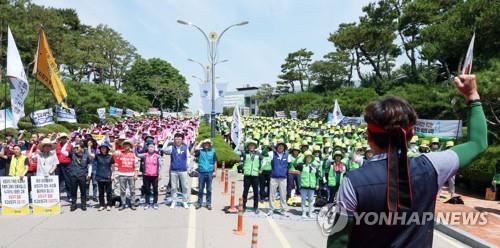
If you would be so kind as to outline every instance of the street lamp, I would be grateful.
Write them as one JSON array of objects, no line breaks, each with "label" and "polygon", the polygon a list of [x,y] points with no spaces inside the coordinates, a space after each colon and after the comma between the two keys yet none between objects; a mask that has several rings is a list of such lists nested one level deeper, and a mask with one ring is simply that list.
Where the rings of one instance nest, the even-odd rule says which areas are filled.
[{"label": "street lamp", "polygon": [[246,21],[231,25],[224,29],[219,35],[215,32],[211,32],[207,35],[202,29],[193,23],[181,20],[177,20],[178,23],[183,25],[192,26],[202,33],[207,43],[207,54],[208,60],[210,64],[212,84],[211,105],[211,137],[214,138],[215,136],[215,70],[214,68],[217,63],[221,63],[223,62],[218,60],[218,49],[220,41],[225,32],[234,27],[238,26],[242,26],[247,24],[250,22]]},{"label": "street lamp", "polygon": [[205,81],[198,77],[194,75],[192,75],[192,79],[193,78],[200,80],[200,81],[202,84],[206,82]]}]

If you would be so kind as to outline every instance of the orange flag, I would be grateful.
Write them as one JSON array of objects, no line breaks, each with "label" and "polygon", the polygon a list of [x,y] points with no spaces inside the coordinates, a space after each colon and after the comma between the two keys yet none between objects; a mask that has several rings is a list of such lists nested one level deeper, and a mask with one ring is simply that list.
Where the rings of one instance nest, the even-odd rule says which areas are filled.
[{"label": "orange flag", "polygon": [[37,52],[35,56],[35,65],[33,71],[33,73],[39,81],[41,81],[44,85],[50,89],[56,99],[57,103],[61,104],[62,106],[67,108],[66,102],[64,102],[67,95],[65,88],[61,80],[55,59],[53,56],[47,41],[44,31],[40,28],[39,35]]}]

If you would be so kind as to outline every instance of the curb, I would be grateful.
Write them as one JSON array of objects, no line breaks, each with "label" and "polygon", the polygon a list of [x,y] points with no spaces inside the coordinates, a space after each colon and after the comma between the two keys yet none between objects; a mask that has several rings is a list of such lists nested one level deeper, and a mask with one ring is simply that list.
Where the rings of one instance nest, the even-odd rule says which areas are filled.
[{"label": "curb", "polygon": [[436,221],[435,224],[435,229],[471,247],[480,248],[496,247],[498,246],[492,244],[473,235],[456,227],[449,225],[440,223]]}]

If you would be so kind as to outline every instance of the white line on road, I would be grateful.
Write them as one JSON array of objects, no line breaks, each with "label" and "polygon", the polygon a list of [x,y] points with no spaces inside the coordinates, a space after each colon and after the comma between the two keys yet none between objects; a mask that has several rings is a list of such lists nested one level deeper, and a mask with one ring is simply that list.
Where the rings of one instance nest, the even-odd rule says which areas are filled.
[{"label": "white line on road", "polygon": [[445,235],[440,233],[439,231],[435,231],[434,234],[438,236],[449,244],[453,246],[454,247],[464,247],[464,245],[455,240],[452,239]]},{"label": "white line on road", "polygon": [[287,248],[291,248],[291,246],[281,231],[276,223],[272,218],[268,217],[267,219],[274,233],[278,239],[282,246],[282,247]]},{"label": "white line on road", "polygon": [[[194,208],[190,207],[189,209],[188,226],[187,244],[186,247],[189,248],[195,248],[196,246],[196,212]],[[191,179],[191,187],[193,187],[196,181],[194,176]],[[189,194],[188,201],[191,202],[191,194]]]}]

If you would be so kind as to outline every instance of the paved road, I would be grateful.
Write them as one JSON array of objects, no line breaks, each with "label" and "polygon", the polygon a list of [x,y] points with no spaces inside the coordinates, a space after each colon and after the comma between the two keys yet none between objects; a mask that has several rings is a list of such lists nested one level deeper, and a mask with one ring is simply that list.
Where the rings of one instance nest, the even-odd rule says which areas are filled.
[{"label": "paved road", "polygon": [[[212,247],[216,248],[235,247],[250,247],[251,241],[253,224],[259,224],[259,234],[258,241],[260,247],[325,247],[326,237],[322,236],[315,221],[308,221],[286,220],[261,216],[257,217],[252,213],[248,213],[244,220],[244,227],[245,235],[241,236],[234,235],[232,231],[236,226],[237,216],[225,214],[222,210],[229,202],[229,196],[223,196],[220,178],[215,178],[213,185],[213,211],[203,208],[199,210],[178,208],[173,209],[161,204],[159,210],[145,210],[138,208],[136,212],[129,209],[121,212],[114,209],[110,212],[99,212],[94,207],[84,212],[79,209],[74,212],[69,212],[69,207],[64,205],[62,214],[54,216],[24,216],[16,217],[0,216],[0,247],[49,247],[53,248],[62,247],[66,248],[89,247],[185,247],[189,248],[200,247]],[[443,248],[458,247],[467,247],[459,242],[441,233],[436,231],[434,237],[434,246]],[[237,196],[241,195],[242,186],[241,175],[231,173],[231,179],[237,182]],[[197,196],[192,196],[191,201],[195,200]],[[168,178],[162,178],[163,184]],[[192,185],[198,184],[193,180]],[[290,219],[296,219],[293,215]]]}]

